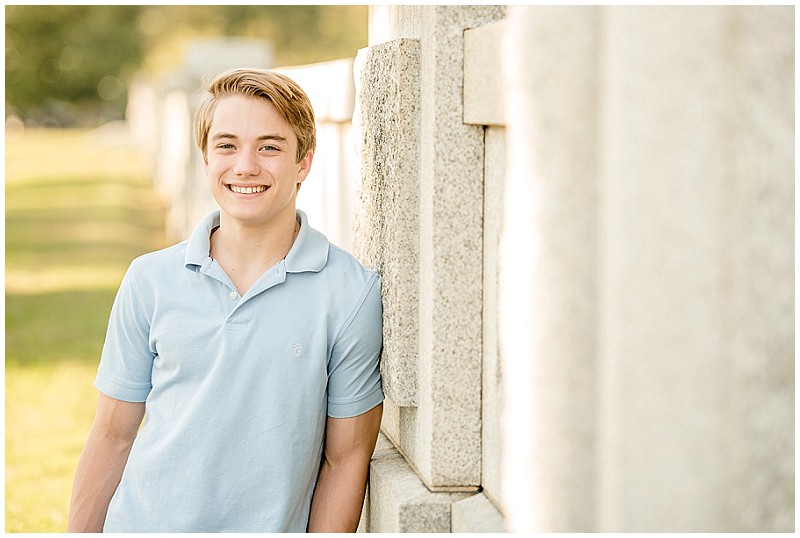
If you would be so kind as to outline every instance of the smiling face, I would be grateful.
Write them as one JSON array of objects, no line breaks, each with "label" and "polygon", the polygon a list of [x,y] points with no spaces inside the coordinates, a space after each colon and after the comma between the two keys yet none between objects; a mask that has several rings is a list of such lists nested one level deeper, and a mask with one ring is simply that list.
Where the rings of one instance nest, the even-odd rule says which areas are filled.
[{"label": "smiling face", "polygon": [[257,226],[266,227],[294,222],[297,185],[305,179],[310,169],[313,153],[309,153],[297,163],[297,138],[292,128],[268,100],[240,95],[230,95],[219,100],[214,109],[207,140],[205,169],[211,192],[221,209],[221,225],[234,221],[242,226]]}]

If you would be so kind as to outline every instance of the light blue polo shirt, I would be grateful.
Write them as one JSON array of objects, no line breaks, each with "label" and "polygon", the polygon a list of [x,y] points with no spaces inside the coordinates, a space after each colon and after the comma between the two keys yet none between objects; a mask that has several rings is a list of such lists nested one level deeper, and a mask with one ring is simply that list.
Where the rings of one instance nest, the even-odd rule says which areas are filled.
[{"label": "light blue polo shirt", "polygon": [[380,277],[308,225],[306,215],[297,211],[302,227],[287,257],[271,268],[241,297],[222,268],[209,257],[209,236],[219,222],[219,211],[203,219],[187,242],[137,258],[127,271],[115,300],[95,384],[102,393],[123,401],[146,402],[145,421],[133,445],[123,476],[110,504],[104,530],[108,532],[305,532],[314,488],[322,456],[326,416],[340,418],[360,415],[383,401],[378,363],[382,340]]}]

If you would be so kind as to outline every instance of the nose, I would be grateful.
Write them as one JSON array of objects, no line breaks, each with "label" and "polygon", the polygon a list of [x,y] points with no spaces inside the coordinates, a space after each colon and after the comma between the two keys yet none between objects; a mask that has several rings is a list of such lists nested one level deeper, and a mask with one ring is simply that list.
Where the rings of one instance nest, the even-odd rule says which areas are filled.
[{"label": "nose", "polygon": [[236,160],[234,164],[233,171],[237,176],[254,176],[259,174],[260,170],[256,157],[251,152],[243,151],[236,156]]}]

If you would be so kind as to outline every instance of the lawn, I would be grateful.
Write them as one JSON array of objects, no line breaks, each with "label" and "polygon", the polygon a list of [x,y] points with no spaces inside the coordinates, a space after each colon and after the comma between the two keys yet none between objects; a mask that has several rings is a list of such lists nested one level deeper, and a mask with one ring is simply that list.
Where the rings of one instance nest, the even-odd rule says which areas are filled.
[{"label": "lawn", "polygon": [[9,138],[6,145],[6,227],[5,378],[6,532],[65,532],[71,486],[76,464],[91,424],[98,396],[93,384],[107,320],[116,289],[130,261],[139,254],[165,246],[163,206],[152,191],[145,166],[120,129],[97,131],[55,130],[28,130],[20,140]]}]

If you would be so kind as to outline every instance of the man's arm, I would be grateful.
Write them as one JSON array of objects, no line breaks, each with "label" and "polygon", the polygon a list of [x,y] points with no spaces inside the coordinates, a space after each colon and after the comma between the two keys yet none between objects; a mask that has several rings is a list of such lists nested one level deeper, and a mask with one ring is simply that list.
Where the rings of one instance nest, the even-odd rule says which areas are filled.
[{"label": "man's arm", "polygon": [[351,418],[328,418],[323,462],[312,501],[308,532],[355,532],[360,518],[365,493],[369,462],[375,448],[382,415],[382,403],[365,413]]},{"label": "man's arm", "polygon": [[121,478],[132,445],[142,421],[145,410],[145,403],[130,403],[111,398],[101,393],[95,419],[77,467],[70,506],[68,532],[102,532],[109,503]]}]

